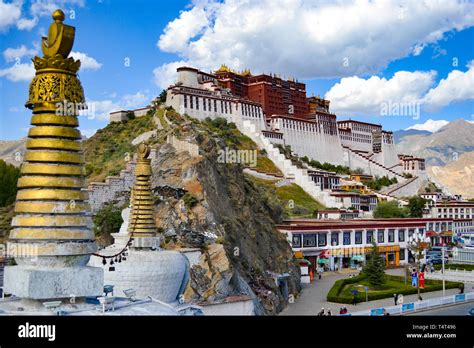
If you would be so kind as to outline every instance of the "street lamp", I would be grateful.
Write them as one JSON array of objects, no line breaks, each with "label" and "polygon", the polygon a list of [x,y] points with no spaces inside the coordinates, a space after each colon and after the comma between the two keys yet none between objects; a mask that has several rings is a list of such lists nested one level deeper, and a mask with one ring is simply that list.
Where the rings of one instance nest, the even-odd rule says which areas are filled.
[{"label": "street lamp", "polygon": [[411,251],[415,258],[416,263],[417,281],[418,299],[421,299],[420,291],[419,276],[421,264],[421,260],[425,257],[426,253],[426,249],[428,249],[430,245],[430,238],[421,233],[418,231],[408,238],[407,247]]}]

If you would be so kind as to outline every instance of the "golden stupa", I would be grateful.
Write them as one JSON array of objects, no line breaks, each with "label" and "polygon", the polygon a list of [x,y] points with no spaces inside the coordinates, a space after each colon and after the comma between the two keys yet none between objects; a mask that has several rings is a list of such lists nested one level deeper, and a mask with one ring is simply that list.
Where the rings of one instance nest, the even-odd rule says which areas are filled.
[{"label": "golden stupa", "polygon": [[[130,236],[134,238],[139,237],[155,237],[157,233],[157,229],[153,211],[154,207],[154,201],[151,192],[150,178],[152,174],[151,165],[151,161],[148,157],[150,153],[150,147],[142,143],[138,147],[138,158],[134,173],[136,178],[131,197],[131,216],[128,227],[128,232]],[[140,243],[135,243],[135,245],[140,246]]]},{"label": "golden stupa", "polygon": [[48,37],[43,39],[42,45],[43,57],[33,58],[36,74],[29,87],[29,97],[25,106],[33,110],[26,148],[21,170],[15,207],[16,215],[12,222],[13,229],[10,235],[10,245],[16,250],[24,250],[23,257],[16,257],[18,264],[31,264],[31,256],[38,256],[35,265],[43,263],[48,266],[61,266],[85,265],[89,257],[96,249],[87,200],[89,195],[82,189],[86,186],[83,154],[81,150],[81,134],[78,128],[78,110],[85,105],[83,89],[76,74],[80,67],[80,62],[68,56],[73,46],[75,33],[74,27],[63,24],[65,17],[61,10],[56,10],[52,16],[54,20],[49,29]]}]

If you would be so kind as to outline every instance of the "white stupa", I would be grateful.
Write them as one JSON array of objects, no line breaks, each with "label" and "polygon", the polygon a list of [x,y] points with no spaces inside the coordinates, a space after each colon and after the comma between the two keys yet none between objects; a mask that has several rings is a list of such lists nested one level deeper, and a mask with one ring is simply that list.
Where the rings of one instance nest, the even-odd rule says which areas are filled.
[{"label": "white stupa", "polygon": [[189,278],[189,263],[187,258],[179,252],[162,250],[159,246],[161,237],[157,235],[153,212],[154,203],[151,196],[150,183],[151,170],[149,157],[149,148],[143,144],[139,146],[139,157],[135,171],[136,181],[131,199],[132,207],[124,209],[122,213],[123,223],[118,233],[112,234],[114,238],[114,244],[98,252],[102,257],[93,256],[89,264],[96,267],[102,267],[104,271],[104,285],[114,285],[114,295],[118,296],[122,295],[124,290],[131,289],[136,290],[136,298],[146,298],[150,296],[155,299],[168,303],[178,302],[185,289]]}]

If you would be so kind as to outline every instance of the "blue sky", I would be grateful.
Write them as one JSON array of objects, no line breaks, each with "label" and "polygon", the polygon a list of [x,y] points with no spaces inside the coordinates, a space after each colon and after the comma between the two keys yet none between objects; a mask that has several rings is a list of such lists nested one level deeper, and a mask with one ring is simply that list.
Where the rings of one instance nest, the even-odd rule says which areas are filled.
[{"label": "blue sky", "polygon": [[[235,69],[250,68],[253,73],[270,72],[298,78],[307,84],[307,93],[325,96],[331,100],[332,110],[342,119],[350,117],[370,122],[381,123],[386,129],[395,130],[402,129],[431,120],[423,128],[434,130],[443,124],[442,120],[449,121],[459,118],[474,121],[474,4],[470,2],[457,2],[387,1],[300,2],[256,1],[156,1],[146,0],[128,1],[108,0],[8,1],[0,0],[0,116],[0,140],[13,140],[26,136],[31,114],[24,106],[32,73],[30,59],[35,54],[40,54],[40,37],[46,33],[51,22],[51,10],[60,6],[66,13],[66,23],[76,27],[76,38],[73,50],[84,64],[79,74],[88,100],[94,106],[94,114],[80,117],[81,129],[86,136],[107,124],[107,113],[113,109],[143,107],[173,80],[176,67],[182,64],[191,65],[207,71],[218,68],[222,62]],[[406,107],[407,113],[397,112],[394,106]],[[391,108],[388,113],[380,113],[384,106]]]}]

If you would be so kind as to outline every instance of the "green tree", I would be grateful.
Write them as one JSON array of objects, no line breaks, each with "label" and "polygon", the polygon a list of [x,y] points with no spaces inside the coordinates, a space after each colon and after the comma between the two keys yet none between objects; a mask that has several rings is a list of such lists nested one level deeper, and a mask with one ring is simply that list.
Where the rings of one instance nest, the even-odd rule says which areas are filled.
[{"label": "green tree", "polygon": [[367,275],[367,280],[370,285],[376,288],[381,286],[385,281],[385,260],[380,256],[378,248],[375,242],[373,242],[372,247],[370,251],[366,256],[366,262],[363,268],[362,272]]},{"label": "green tree", "polygon": [[115,206],[110,202],[102,207],[94,217],[93,219],[95,236],[104,236],[109,235],[112,233],[117,233],[120,229],[121,225],[123,221],[121,214],[122,209]]},{"label": "green tree", "polygon": [[17,182],[20,175],[20,169],[10,164],[8,164],[4,161],[0,159],[0,207],[4,207],[12,204],[15,200],[16,195],[17,191]]},{"label": "green tree", "polygon": [[408,208],[410,212],[410,217],[414,218],[417,217],[422,217],[424,208],[427,202],[427,200],[419,196],[414,196],[409,199],[409,201]]},{"label": "green tree", "polygon": [[403,218],[408,217],[409,214],[406,208],[401,208],[399,207],[397,202],[395,201],[390,201],[388,202],[380,202],[377,206],[373,214],[374,218]]},{"label": "green tree", "polygon": [[164,90],[160,93],[159,98],[162,103],[165,103],[166,102],[167,92],[168,91]]}]

